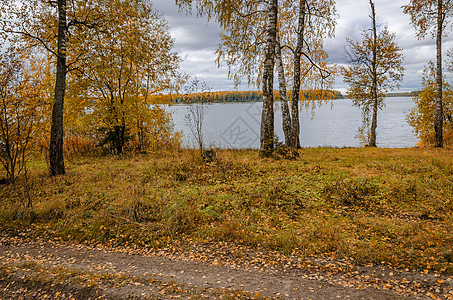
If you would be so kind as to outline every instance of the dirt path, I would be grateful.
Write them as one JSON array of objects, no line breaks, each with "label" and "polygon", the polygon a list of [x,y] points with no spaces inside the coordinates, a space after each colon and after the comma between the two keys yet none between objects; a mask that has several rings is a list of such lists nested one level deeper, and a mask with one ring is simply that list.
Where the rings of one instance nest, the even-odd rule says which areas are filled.
[{"label": "dirt path", "polygon": [[[31,241],[16,237],[0,236],[0,267],[4,268],[0,276],[0,298],[19,298],[19,294],[28,295],[28,299],[39,298],[45,293],[51,298],[65,297],[70,298],[102,298],[117,299],[132,298],[136,299],[145,298],[165,299],[170,298],[226,298],[231,297],[256,298],[311,299],[424,299],[429,297],[419,296],[404,297],[390,290],[379,290],[372,288],[360,289],[331,284],[320,275],[310,279],[293,272],[276,272],[272,271],[235,269],[229,266],[149,255],[137,255],[118,252],[110,249],[65,244],[52,241]],[[86,285],[89,278],[98,282],[98,285]],[[70,277],[86,278],[78,281],[83,287],[77,287],[77,281]],[[63,278],[67,281],[57,283],[58,278]],[[17,266],[13,271],[10,266]]]}]

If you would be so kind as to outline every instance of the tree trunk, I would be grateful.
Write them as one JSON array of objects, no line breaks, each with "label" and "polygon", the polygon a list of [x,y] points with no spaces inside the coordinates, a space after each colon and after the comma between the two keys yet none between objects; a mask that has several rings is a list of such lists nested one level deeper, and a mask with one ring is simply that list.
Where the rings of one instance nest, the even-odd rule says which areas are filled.
[{"label": "tree trunk", "polygon": [[138,146],[137,150],[140,152],[145,151],[145,137],[144,126],[143,121],[139,120],[137,120],[137,126],[138,142]]},{"label": "tree trunk", "polygon": [[65,170],[63,152],[63,112],[65,92],[67,68],[66,65],[67,24],[66,11],[66,0],[58,0],[58,23],[59,21],[58,34],[57,67],[54,100],[52,115],[51,136],[49,148],[50,172],[51,176],[65,174]]},{"label": "tree trunk", "polygon": [[119,155],[123,153],[124,148],[125,144],[125,135],[126,127],[124,123],[124,122],[120,125],[116,125],[113,130],[112,137],[112,149],[114,153]]},{"label": "tree trunk", "polygon": [[277,0],[268,0],[268,14],[267,37],[266,55],[265,56],[263,76],[263,107],[261,123],[260,154],[261,155],[267,157],[271,155],[274,147],[273,143],[274,137],[274,125],[273,94],[273,83],[275,50],[277,27],[277,15],[278,13]]},{"label": "tree trunk", "polygon": [[279,86],[279,95],[281,104],[282,114],[282,126],[285,138],[285,143],[288,147],[293,144],[291,140],[291,117],[288,104],[287,98],[286,81],[282,59],[281,48],[280,43],[277,39],[277,41],[275,49],[275,53],[276,57],[275,58],[276,67],[278,72]]},{"label": "tree trunk", "polygon": [[435,147],[443,147],[443,111],[442,86],[443,82],[442,69],[442,42],[443,12],[442,8],[443,4],[443,0],[438,0],[438,6],[437,10],[438,14],[437,17],[437,37],[436,41],[437,53],[437,92],[436,99],[435,120],[434,124],[435,128]]},{"label": "tree trunk", "polygon": [[374,4],[372,0],[369,0],[372,14],[373,35],[372,56],[372,114],[372,119],[369,146],[373,147],[377,147],[376,140],[377,116],[378,105],[377,86],[377,48],[376,50],[377,40],[376,17],[375,8]]},{"label": "tree trunk", "polygon": [[10,175],[6,177],[8,177],[10,182],[14,182],[15,180],[15,165],[16,163],[12,160],[14,159],[10,159],[10,164],[8,170],[9,174],[7,175]]},{"label": "tree trunk", "polygon": [[300,141],[299,137],[300,133],[299,110],[300,91],[301,81],[301,57],[303,52],[304,34],[305,27],[306,5],[306,0],[301,0],[299,8],[298,36],[296,48],[294,54],[294,79],[292,96],[291,105],[291,127],[292,125],[291,134],[291,143],[290,147],[296,148],[300,148]]}]

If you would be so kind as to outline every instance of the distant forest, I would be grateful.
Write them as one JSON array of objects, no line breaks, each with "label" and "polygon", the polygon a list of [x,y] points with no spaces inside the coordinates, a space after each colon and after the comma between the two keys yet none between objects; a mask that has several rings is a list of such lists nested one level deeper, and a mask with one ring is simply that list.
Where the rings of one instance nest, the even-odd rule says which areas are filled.
[{"label": "distant forest", "polygon": [[[262,91],[222,91],[220,92],[213,92],[201,93],[186,95],[188,94],[178,95],[170,95],[168,99],[172,103],[178,104],[181,103],[195,103],[199,102],[216,103],[239,102],[262,102]],[[420,92],[418,91],[414,91],[410,92],[389,93],[385,97],[416,97]],[[333,91],[329,90],[324,92],[328,99],[342,99],[347,98],[338,91],[334,90]],[[306,99],[313,97],[311,92],[304,91],[303,94]],[[278,91],[274,91],[274,96],[277,101],[279,100]]]},{"label": "distant forest", "polygon": [[411,91],[413,92],[408,92],[390,93],[386,94],[386,97],[413,97],[417,96],[422,92],[420,91]]},{"label": "distant forest", "polygon": [[[171,95],[169,98],[170,102],[177,104],[180,103],[195,103],[200,102],[215,103],[238,102],[258,102],[262,101],[262,91],[222,91],[220,92],[212,92],[191,94],[175,95]],[[326,91],[305,91],[301,92],[301,97],[306,96],[303,98],[310,99],[317,99],[321,96],[328,99],[344,99],[344,96],[338,91],[333,91],[330,90]],[[278,102],[279,98],[278,91],[274,91],[274,97]],[[291,95],[288,96],[291,98]]]}]

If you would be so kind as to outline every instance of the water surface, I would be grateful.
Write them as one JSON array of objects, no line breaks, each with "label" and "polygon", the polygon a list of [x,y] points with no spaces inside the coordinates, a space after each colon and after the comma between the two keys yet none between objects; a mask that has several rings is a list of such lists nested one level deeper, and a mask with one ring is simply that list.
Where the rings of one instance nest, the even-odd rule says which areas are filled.
[{"label": "water surface", "polygon": [[[356,137],[358,128],[361,124],[361,112],[357,107],[353,107],[350,99],[340,99],[331,101],[315,109],[313,119],[310,111],[301,110],[300,115],[301,134],[300,139],[302,147],[316,147],[320,146],[341,147],[361,147],[360,141]],[[262,102],[254,103],[218,103],[209,105],[204,120],[204,141],[207,146],[223,148],[259,148],[259,137]],[[377,143],[379,147],[398,148],[415,147],[418,141],[406,120],[406,116],[410,109],[414,107],[414,103],[411,97],[394,97],[385,99],[386,107],[378,112]],[[187,105],[177,105],[169,108],[173,115],[176,130],[183,132],[184,144],[189,147],[193,147],[193,137],[185,119],[187,112]],[[275,131],[280,141],[284,141],[282,126],[281,110],[279,108],[279,103],[276,103],[275,122]]]}]

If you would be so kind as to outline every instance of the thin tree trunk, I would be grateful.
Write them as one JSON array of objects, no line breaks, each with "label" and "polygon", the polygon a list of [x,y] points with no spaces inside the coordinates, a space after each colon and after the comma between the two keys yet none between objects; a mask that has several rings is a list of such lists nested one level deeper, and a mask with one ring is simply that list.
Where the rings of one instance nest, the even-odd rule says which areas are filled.
[{"label": "thin tree trunk", "polygon": [[[118,141],[117,139],[118,145],[117,150],[117,154],[122,154],[125,146],[126,140],[126,127],[125,114],[123,110],[122,112],[121,121],[121,125],[118,126],[118,137],[117,135]],[[124,98],[122,98],[121,93],[119,96],[121,100],[120,101],[121,107],[123,107],[124,103]]]},{"label": "thin tree trunk", "polygon": [[378,106],[377,85],[377,51],[376,47],[377,41],[376,16],[374,2],[370,0],[370,3],[372,15],[373,31],[372,60],[372,119],[369,146],[376,147],[376,139],[377,117]]},{"label": "thin tree trunk", "polygon": [[124,113],[123,113],[121,129],[120,134],[121,132],[121,136],[120,139],[121,143],[120,154],[122,154],[126,143],[126,127]]},{"label": "thin tree trunk", "polygon": [[296,48],[294,54],[294,79],[292,96],[291,105],[291,127],[292,125],[291,133],[292,137],[290,147],[296,148],[300,148],[300,141],[299,137],[300,133],[299,108],[300,93],[301,79],[301,57],[303,52],[304,34],[305,27],[306,7],[306,0],[300,0],[299,12],[298,33],[298,38]]},{"label": "thin tree trunk", "polygon": [[268,14],[267,37],[267,41],[266,54],[264,63],[263,80],[263,107],[261,123],[260,154],[261,155],[266,157],[271,155],[274,147],[273,143],[274,137],[274,125],[273,94],[274,61],[275,55],[275,49],[277,28],[278,0],[268,0]]},{"label": "thin tree trunk", "polygon": [[138,148],[137,150],[141,152],[142,150],[144,153],[145,149],[145,141],[144,130],[144,126],[143,121],[139,120],[137,122],[138,141]]},{"label": "thin tree trunk", "polygon": [[51,176],[65,174],[65,170],[63,152],[63,112],[66,82],[66,76],[67,72],[66,63],[66,49],[67,39],[66,35],[67,31],[66,4],[66,0],[58,0],[58,19],[59,23],[58,32],[58,48],[57,67],[54,100],[52,115],[51,136],[49,148],[50,172]]},{"label": "thin tree trunk", "polygon": [[282,126],[285,138],[285,144],[288,146],[292,145],[291,138],[291,117],[288,104],[287,98],[286,81],[282,59],[281,48],[280,43],[277,39],[275,50],[275,55],[276,55],[275,59],[276,67],[278,72],[279,86],[279,95],[281,104],[282,114]]},{"label": "thin tree trunk", "polygon": [[10,182],[14,182],[15,180],[15,163],[11,158],[10,162],[11,161],[10,165],[10,169],[8,170],[10,173],[8,177],[9,177]]},{"label": "thin tree trunk", "polygon": [[443,81],[442,70],[442,38],[443,16],[443,9],[442,11],[443,2],[442,0],[438,0],[437,32],[436,46],[437,48],[437,93],[436,98],[435,121],[435,147],[443,147],[443,112],[442,85]]}]

